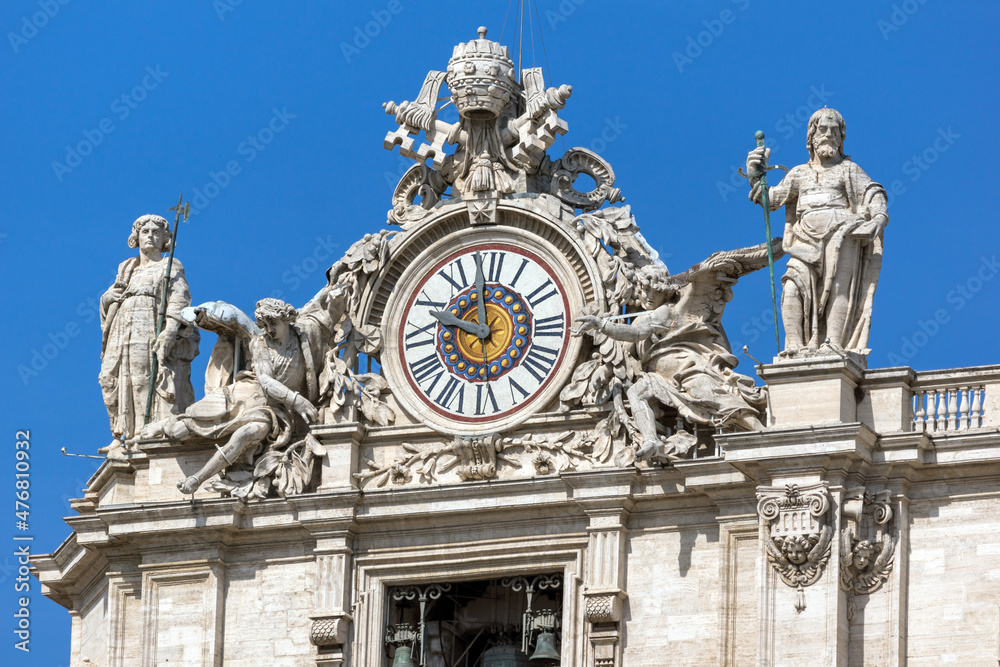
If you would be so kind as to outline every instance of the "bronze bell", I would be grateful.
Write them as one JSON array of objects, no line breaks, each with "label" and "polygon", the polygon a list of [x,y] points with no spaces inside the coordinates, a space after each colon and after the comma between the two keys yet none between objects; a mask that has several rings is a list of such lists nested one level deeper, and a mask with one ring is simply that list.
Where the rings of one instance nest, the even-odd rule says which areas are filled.
[{"label": "bronze bell", "polygon": [[392,667],[418,667],[417,663],[412,660],[412,648],[407,646],[398,646],[395,651]]},{"label": "bronze bell", "polygon": [[550,632],[543,632],[538,635],[536,642],[535,650],[529,659],[529,664],[533,667],[558,667],[560,664],[560,656],[556,646],[556,639],[554,634]]},{"label": "bronze bell", "polygon": [[481,659],[481,667],[527,667],[529,664],[527,658],[520,648],[510,644],[504,644],[490,648],[483,653]]}]

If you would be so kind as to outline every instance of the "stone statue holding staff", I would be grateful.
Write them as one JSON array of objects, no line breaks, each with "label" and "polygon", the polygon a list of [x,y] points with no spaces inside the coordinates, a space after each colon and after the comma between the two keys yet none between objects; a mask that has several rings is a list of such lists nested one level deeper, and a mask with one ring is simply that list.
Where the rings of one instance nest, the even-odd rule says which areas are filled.
[{"label": "stone statue holding staff", "polygon": [[[882,259],[883,230],[888,221],[886,191],[844,153],[845,123],[840,113],[833,109],[823,108],[814,113],[808,122],[807,139],[809,162],[795,167],[776,185],[768,189],[770,209],[786,208],[784,249],[790,258],[782,281],[781,314],[786,336],[783,357],[809,356],[826,344],[835,349],[867,356],[873,301]],[[767,167],[770,150],[759,146],[747,156],[747,170],[753,184],[749,199],[757,204],[762,201],[762,188],[758,178]]]},{"label": "stone statue holding staff", "polygon": [[[192,303],[182,264],[175,259],[167,282],[167,259],[162,254],[170,250],[172,241],[166,220],[158,215],[143,215],[133,223],[128,245],[139,250],[139,254],[121,263],[114,283],[101,298],[100,307],[103,338],[101,369],[99,379],[114,439],[107,451],[113,451],[138,434],[143,425],[151,383],[154,387],[151,418],[158,419],[181,412],[195,400],[190,377],[190,363],[197,356],[200,336],[196,328],[184,322],[180,311]],[[154,371],[154,351],[159,360],[158,369]],[[162,330],[157,332],[158,324],[162,321]]]}]

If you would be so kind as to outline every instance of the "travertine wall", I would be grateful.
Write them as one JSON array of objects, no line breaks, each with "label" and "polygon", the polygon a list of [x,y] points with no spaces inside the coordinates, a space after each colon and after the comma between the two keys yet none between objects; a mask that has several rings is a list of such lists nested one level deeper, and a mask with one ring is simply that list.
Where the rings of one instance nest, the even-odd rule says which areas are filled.
[{"label": "travertine wall", "polygon": [[243,563],[226,567],[223,665],[235,667],[247,667],[266,664],[278,667],[291,667],[305,664],[314,650],[308,640],[311,622],[308,616],[314,606],[315,568],[311,558],[282,562],[280,557],[268,563]]},{"label": "travertine wall", "polygon": [[[682,656],[692,664],[715,664],[719,655],[719,605],[723,592],[720,585],[720,564],[719,529],[712,514],[675,517],[655,513],[647,516],[634,516],[628,542],[628,567],[626,581],[629,598],[626,606],[624,640],[624,664],[645,667],[661,666],[664,655]],[[683,524],[670,526],[679,519],[684,520]]]},{"label": "travertine wall", "polygon": [[99,587],[96,592],[83,607],[78,619],[74,619],[73,629],[74,633],[74,657],[78,662],[85,658],[97,665],[106,664],[108,643],[107,636],[109,630],[108,617],[108,596],[107,585]]},{"label": "travertine wall", "polygon": [[908,665],[917,666],[950,664],[961,665],[993,665],[1000,657],[1000,514],[1000,493],[995,476],[985,480],[969,479],[919,485],[912,489],[913,498],[909,507],[910,520],[909,573],[907,604],[907,641]]},{"label": "travertine wall", "polygon": [[[318,493],[249,502],[202,493],[194,501],[177,499],[170,483],[212,452],[210,443],[182,451],[169,444],[156,444],[129,460],[108,460],[93,478],[70,523],[74,532],[56,553],[34,560],[47,593],[73,613],[73,666],[128,667],[153,665],[387,667],[384,646],[388,592],[392,587],[559,572],[564,583],[561,648],[564,667],[738,666],[995,665],[1000,655],[1000,445],[995,414],[965,429],[913,430],[909,369],[876,370],[870,385],[860,381],[857,368],[825,362],[810,369],[798,391],[794,372],[781,377],[785,399],[803,402],[810,386],[830,375],[840,402],[813,401],[817,423],[809,426],[808,405],[793,413],[775,405],[776,422],[766,432],[716,435],[724,455],[666,466],[590,468],[533,475],[529,469],[483,481],[392,484],[358,489],[352,477],[364,433],[354,424],[318,433],[331,455]],[[829,555],[801,590],[783,581],[764,546],[774,537],[761,505],[768,497],[793,498],[792,488],[828,499],[813,518],[829,528]],[[845,590],[840,546],[853,544],[844,531],[880,497],[893,512],[887,528],[896,546],[891,569],[876,591],[857,595]],[[542,417],[536,431],[573,429],[595,416],[578,413]],[[365,446],[374,451],[391,433],[369,435]]]}]

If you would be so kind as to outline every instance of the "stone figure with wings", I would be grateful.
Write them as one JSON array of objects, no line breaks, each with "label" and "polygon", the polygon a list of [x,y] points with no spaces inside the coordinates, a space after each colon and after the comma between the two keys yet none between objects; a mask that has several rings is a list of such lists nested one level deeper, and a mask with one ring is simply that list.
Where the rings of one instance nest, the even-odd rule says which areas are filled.
[{"label": "stone figure with wings", "polygon": [[[634,344],[632,353],[643,368],[627,391],[632,417],[642,441],[635,458],[668,461],[682,458],[696,443],[695,435],[679,430],[664,440],[657,433],[655,402],[674,408],[689,423],[716,426],[732,425],[749,430],[761,430],[766,397],[750,378],[734,372],[737,362],[721,322],[725,305],[733,298],[732,287],[740,277],[767,265],[767,246],[762,244],[748,248],[717,252],[683,273],[671,276],[662,264],[652,263],[637,270],[634,277],[636,300],[642,309],[629,323],[613,321],[625,316],[580,315],[576,318],[579,332],[600,332],[613,339]],[[776,258],[783,254],[779,237],[771,243]]]}]

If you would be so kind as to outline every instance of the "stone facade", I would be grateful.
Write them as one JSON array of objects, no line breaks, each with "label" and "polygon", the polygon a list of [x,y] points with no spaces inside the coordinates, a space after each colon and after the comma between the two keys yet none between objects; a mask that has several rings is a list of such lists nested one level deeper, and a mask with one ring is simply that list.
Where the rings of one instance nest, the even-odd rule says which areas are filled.
[{"label": "stone facade", "polygon": [[[775,423],[762,432],[717,436],[724,454],[645,468],[604,468],[489,480],[361,489],[346,469],[323,468],[322,491],[289,498],[249,502],[199,491],[193,502],[176,498],[173,469],[189,470],[211,455],[211,445],[153,448],[126,461],[110,459],[92,479],[70,523],[75,533],[55,553],[35,560],[45,591],[73,614],[73,664],[123,665],[163,663],[201,665],[388,665],[383,643],[388,590],[395,585],[482,579],[550,571],[563,573],[561,650],[563,665],[861,665],[986,664],[995,659],[1000,547],[991,532],[1000,503],[996,480],[1000,472],[1000,412],[962,413],[958,427],[932,431],[914,425],[914,397],[947,397],[950,391],[984,390],[988,399],[1000,392],[1000,366],[941,373],[915,373],[907,369],[876,369],[851,376],[846,418],[832,419],[828,402],[816,400],[811,426],[798,417],[814,383],[846,382],[850,364],[817,361],[789,383],[791,405],[774,396],[773,415],[792,409],[789,424]],[[788,485],[823,485],[830,495],[829,518],[842,528],[851,488],[885,493],[892,514],[893,564],[883,585],[869,594],[852,594],[841,585],[841,530],[834,530],[824,572],[800,594],[784,581],[767,557],[767,521],[758,515],[758,492]],[[332,457],[347,461],[384,448],[402,426],[364,428],[348,425],[314,429]],[[561,430],[598,415],[540,414],[527,425],[534,434]],[[877,421],[867,409],[870,404],[882,405]],[[906,428],[876,430],[887,420]],[[763,366],[764,378],[781,368]]]},{"label": "stone facade", "polygon": [[[862,272],[881,251],[886,214],[873,184],[863,221],[854,203],[788,217],[799,237],[827,223],[832,237],[719,251],[680,274],[670,274],[621,200],[610,165],[591,151],[573,147],[553,161],[546,152],[568,128],[558,114],[572,94],[570,86],[546,88],[540,68],[514,75],[508,52],[479,29],[479,38],[456,46],[446,72],[430,71],[415,102],[385,103],[398,128],[387,134],[384,146],[416,161],[397,186],[385,231],[363,237],[327,271],[327,284],[301,309],[270,298],[258,302],[256,322],[223,300],[180,309],[182,324],[217,332],[206,398],[124,433],[73,507],[72,534],[55,552],[33,558],[45,594],[66,607],[73,618],[72,665],[451,667],[484,664],[501,653],[537,664],[593,667],[990,664],[999,657],[1000,543],[993,535],[1000,502],[1000,366],[917,373],[908,368],[867,369],[866,344],[878,266],[860,300],[821,327],[861,332],[842,340],[793,341],[773,363],[756,366],[764,387],[739,372],[721,318],[738,279],[789,253],[801,263],[802,247],[847,248],[838,261]],[[818,112],[831,169],[843,167],[843,118]],[[747,159],[754,197],[767,202],[765,150]],[[852,179],[830,173],[819,196],[804,184],[801,197],[834,201]],[[451,125],[437,118],[439,88],[446,81],[461,118]],[[581,172],[595,180],[591,192],[573,187]],[[771,203],[793,202],[779,183]]]}]

